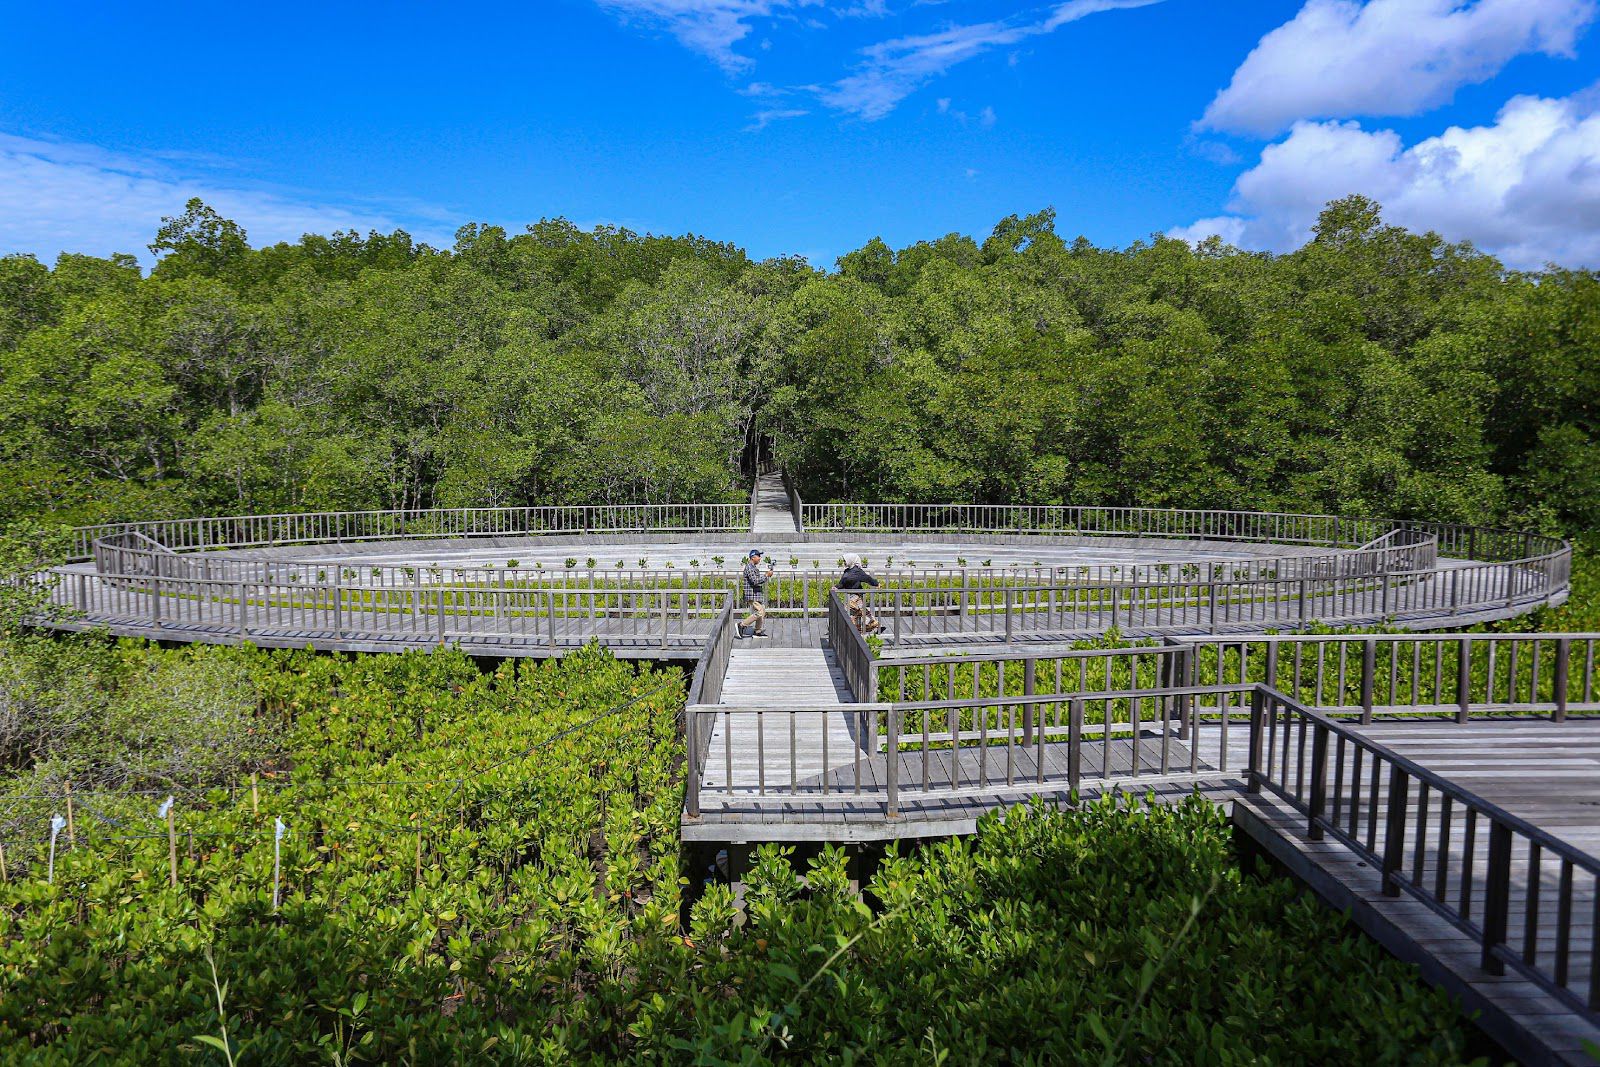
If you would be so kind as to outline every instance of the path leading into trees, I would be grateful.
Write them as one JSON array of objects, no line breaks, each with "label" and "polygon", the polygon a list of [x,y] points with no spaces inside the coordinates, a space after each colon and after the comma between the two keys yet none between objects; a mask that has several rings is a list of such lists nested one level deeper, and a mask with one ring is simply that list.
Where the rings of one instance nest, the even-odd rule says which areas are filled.
[{"label": "path leading into trees", "polygon": [[757,477],[753,497],[752,532],[759,535],[792,535],[798,531],[798,523],[780,473],[768,473]]}]

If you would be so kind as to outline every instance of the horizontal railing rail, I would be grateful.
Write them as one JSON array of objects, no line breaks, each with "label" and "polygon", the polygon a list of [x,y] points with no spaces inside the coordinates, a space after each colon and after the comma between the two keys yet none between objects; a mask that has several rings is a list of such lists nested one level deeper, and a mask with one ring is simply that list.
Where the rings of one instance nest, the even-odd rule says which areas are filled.
[{"label": "horizontal railing rail", "polygon": [[[1231,685],[900,703],[867,702],[840,706],[692,706],[688,712],[686,742],[696,783],[686,803],[687,815],[698,818],[706,804],[778,805],[800,798],[825,804],[875,802],[891,818],[900,816],[902,800],[922,801],[1006,791],[1078,790],[1086,779],[1101,787],[1175,775],[1239,773],[1243,742],[1230,745],[1229,736],[1247,725],[1249,686]],[[1218,736],[1205,750],[1183,739],[1197,734],[1202,721]]]},{"label": "horizontal railing rail", "polygon": [[79,528],[73,532],[74,559],[91,559],[94,540],[134,530],[174,550],[230,548],[301,543],[627,532],[690,531],[744,532],[750,529],[750,507],[742,504],[657,504],[548,506],[511,508],[441,508],[350,512],[313,512],[150,520]]},{"label": "horizontal railing rail", "polygon": [[1357,549],[1397,530],[1411,530],[1437,539],[1442,556],[1487,562],[1505,562],[1549,556],[1569,547],[1563,540],[1525,531],[1458,524],[1329,515],[1222,510],[1033,505],[806,503],[803,518],[807,529],[1035,534],[1277,542]]},{"label": "horizontal railing rail", "polygon": [[[945,642],[1035,640],[1120,629],[1159,635],[1304,629],[1314,623],[1366,625],[1394,622],[1421,627],[1505,617],[1562,597],[1569,581],[1570,547],[1555,538],[1483,528],[1308,515],[1149,509],[941,507],[914,505],[806,505],[845,529],[870,529],[875,521],[901,529],[963,528],[1206,539],[1275,540],[1334,549],[1330,552],[1223,559],[1068,566],[941,567],[885,566],[880,589],[862,592],[885,622],[884,640],[896,651]],[[679,568],[604,567],[596,552],[566,558],[564,568],[522,567],[509,545],[504,566],[461,566],[451,562],[385,563],[262,555],[261,546],[398,538],[527,536],[532,533],[725,532],[748,529],[746,505],[692,504],[300,514],[169,520],[82,529],[76,532],[100,579],[70,606],[92,613],[105,585],[120,585],[130,594],[150,593],[151,580],[243,583],[265,587],[274,604],[320,604],[332,598],[352,608],[393,596],[421,599],[444,587],[460,602],[476,587],[485,602],[536,592],[580,590],[588,596],[635,589],[717,590],[738,586],[735,566],[720,564]],[[816,561],[808,573],[795,557],[767,588],[768,608],[778,614],[825,614],[834,577]],[[86,588],[70,568],[60,584],[67,592]],[[1482,561],[1439,567],[1441,553]],[[469,614],[496,616],[491,607]]]},{"label": "horizontal railing rail", "polygon": [[[264,557],[256,550],[174,551],[136,532],[123,531],[94,542],[97,570],[107,573],[156,573],[228,580],[281,581],[324,580],[336,570],[347,584],[393,586],[412,583],[420,572],[424,581],[535,581],[551,583],[618,582],[677,584],[686,576],[737,580],[739,570],[713,550],[681,567],[664,567],[619,560],[609,564],[600,550],[568,557],[563,565],[519,561],[509,550],[501,563],[438,561],[365,563],[349,557]],[[1177,581],[1204,582],[1268,579],[1363,577],[1432,569],[1433,556],[1414,547],[1361,550],[1333,554],[1082,565],[934,563],[930,565],[894,564],[892,556],[877,572],[885,587],[929,589],[990,585],[1129,586]],[[785,567],[780,560],[769,596],[775,608],[825,614],[825,592],[836,580],[841,561],[812,559],[809,569],[797,555]],[[162,559],[131,563],[142,553],[157,555]]]},{"label": "horizontal railing rail", "polygon": [[1570,713],[1600,711],[1600,686],[1595,675],[1600,633],[1418,633],[1394,634],[1297,634],[1181,639],[1192,660],[1187,677],[1263,683],[1327,714],[1373,720],[1375,716],[1430,714],[1466,718],[1491,714],[1547,714],[1559,722]]},{"label": "horizontal railing rail", "polygon": [[1546,602],[1557,592],[1541,574],[1518,564],[1479,564],[1438,571],[1398,572],[1352,577],[1009,586],[998,588],[971,587],[932,591],[886,587],[861,592],[885,624],[884,636],[890,647],[933,643],[953,637],[1008,641],[1056,635],[1097,633],[1115,628],[1153,633],[1194,633],[1302,628],[1316,623],[1379,624],[1391,621],[1421,621],[1447,625],[1458,616],[1504,617]]},{"label": "horizontal railing rail", "polygon": [[92,576],[81,572],[65,572],[49,594],[61,620],[76,626],[99,625],[146,635],[179,637],[201,631],[248,640],[252,637],[306,635],[308,641],[357,642],[395,640],[439,642],[486,637],[515,638],[515,645],[566,648],[593,640],[614,644],[703,645],[718,618],[726,614],[733,598],[725,588],[591,590],[440,585],[374,589],[343,589],[336,584],[296,586],[145,575]]},{"label": "horizontal railing rail", "polygon": [[843,591],[833,590],[828,598],[827,633],[829,644],[834,653],[847,684],[857,701],[872,701],[877,699],[875,652],[850,613]]},{"label": "horizontal railing rail", "polygon": [[[1592,1020],[1600,1020],[1600,890],[1600,860],[1343,724],[1263,685],[1252,694],[1248,792],[1271,791],[1306,817],[1309,837],[1330,836],[1377,868],[1385,896],[1405,894],[1421,902],[1481,945],[1481,969],[1498,976],[1509,968]],[[1582,953],[1588,974],[1580,981],[1575,963]]]}]

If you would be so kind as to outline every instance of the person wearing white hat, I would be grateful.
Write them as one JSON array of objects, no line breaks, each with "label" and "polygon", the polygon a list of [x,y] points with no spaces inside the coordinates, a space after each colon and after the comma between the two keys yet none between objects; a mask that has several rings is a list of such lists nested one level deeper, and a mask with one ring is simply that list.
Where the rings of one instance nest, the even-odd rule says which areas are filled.
[{"label": "person wearing white hat", "polygon": [[869,587],[878,588],[881,583],[865,569],[861,558],[858,554],[851,553],[844,555],[845,569],[838,584],[839,589],[849,591],[846,602],[851,617],[859,632],[866,634],[877,633],[882,627],[858,590]]}]

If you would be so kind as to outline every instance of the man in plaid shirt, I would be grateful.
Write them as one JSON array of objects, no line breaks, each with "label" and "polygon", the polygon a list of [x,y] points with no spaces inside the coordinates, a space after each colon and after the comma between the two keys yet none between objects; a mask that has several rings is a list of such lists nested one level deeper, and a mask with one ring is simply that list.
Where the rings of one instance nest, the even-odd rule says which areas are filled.
[{"label": "man in plaid shirt", "polygon": [[[763,571],[761,566],[763,553],[758,549],[753,549],[747,554],[742,573],[742,584],[746,600],[752,612],[740,620],[736,631],[739,638],[751,637],[764,639],[770,636],[764,629],[766,606],[764,588],[773,576],[773,569],[770,565]],[[746,634],[745,629],[753,623],[755,627],[753,634]]]}]

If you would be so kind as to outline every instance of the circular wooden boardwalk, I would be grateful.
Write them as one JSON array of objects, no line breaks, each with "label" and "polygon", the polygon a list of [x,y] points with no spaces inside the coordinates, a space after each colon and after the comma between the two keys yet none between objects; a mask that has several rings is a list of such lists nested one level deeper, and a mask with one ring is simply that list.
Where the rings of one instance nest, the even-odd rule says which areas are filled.
[{"label": "circular wooden boardwalk", "polygon": [[1505,618],[1566,598],[1571,547],[1559,540],[1519,531],[1330,516],[1152,509],[803,504],[792,494],[759,484],[750,504],[446,510],[225,517],[131,523],[78,530],[76,559],[51,575],[58,616],[45,624],[159,639],[382,652],[451,643],[489,655],[549,656],[595,639],[625,655],[695,656],[738,587],[738,565],[748,546],[760,545],[777,572],[767,594],[775,613],[820,620],[842,556],[857,552],[885,584],[871,596],[892,648],[1070,639],[1109,631],[1145,635],[1195,634],[1382,623],[1423,630]]}]

